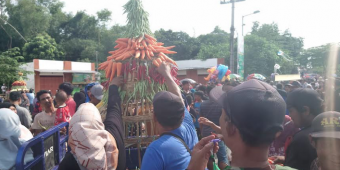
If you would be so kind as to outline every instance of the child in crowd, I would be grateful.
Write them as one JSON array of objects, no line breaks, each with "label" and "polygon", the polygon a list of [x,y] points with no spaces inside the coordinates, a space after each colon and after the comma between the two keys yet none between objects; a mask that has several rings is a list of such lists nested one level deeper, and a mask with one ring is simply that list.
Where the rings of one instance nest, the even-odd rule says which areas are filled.
[{"label": "child in crowd", "polygon": [[201,139],[201,132],[198,120],[200,111],[201,103],[203,102],[203,98],[204,94],[202,91],[196,91],[194,94],[195,103],[194,104],[194,108],[197,114],[195,118],[196,119],[194,123],[198,136],[199,139]]},{"label": "child in crowd", "polygon": [[71,117],[70,113],[69,108],[66,104],[66,102],[68,98],[67,94],[63,91],[58,91],[60,92],[56,93],[55,100],[57,105],[56,106],[57,110],[56,111],[55,120],[54,124],[55,126],[63,122],[69,122],[71,118]]}]

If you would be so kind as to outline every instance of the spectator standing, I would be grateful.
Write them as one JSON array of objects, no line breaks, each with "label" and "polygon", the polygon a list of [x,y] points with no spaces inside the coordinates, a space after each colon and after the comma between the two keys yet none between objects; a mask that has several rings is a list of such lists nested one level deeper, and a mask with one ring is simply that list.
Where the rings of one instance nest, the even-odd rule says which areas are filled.
[{"label": "spectator standing", "polygon": [[[0,152],[1,150],[0,159],[0,169],[3,170],[10,170],[15,169],[15,162],[17,155],[19,149],[23,143],[29,140],[33,137],[29,130],[25,127],[21,125],[20,120],[17,114],[8,109],[0,109]],[[24,158],[24,165],[28,162],[33,160],[33,152],[29,149],[26,153],[25,157]]]},{"label": "spectator standing", "polygon": [[203,102],[204,93],[201,91],[196,91],[194,94],[194,100],[195,100],[194,104],[194,108],[197,114],[195,118],[194,124],[197,132],[197,134],[200,140],[201,136],[201,132],[198,120],[200,112],[200,109],[201,105]]},{"label": "spectator standing", "polygon": [[2,94],[6,94],[7,86],[4,84],[1,86]]},{"label": "spectator standing", "polygon": [[54,126],[55,116],[55,109],[53,103],[53,99],[52,99],[50,91],[42,90],[37,93],[38,102],[42,105],[43,111],[39,113],[35,116],[34,121],[32,125],[31,130],[34,135],[35,136],[44,131]]},{"label": "spectator standing", "polygon": [[[268,150],[270,145],[283,129],[283,124],[286,106],[284,101],[278,92],[273,87],[266,83],[253,79],[245,82],[229,91],[227,95],[223,94],[219,99],[218,102],[222,104],[222,114],[220,118],[220,123],[224,142],[232,150],[232,159],[231,166],[226,169],[243,169],[266,170],[292,170],[292,168],[269,164],[268,159]],[[186,168],[189,170],[203,170],[207,163],[212,149],[216,149],[211,141],[212,136],[205,137],[195,146],[189,166]]]},{"label": "spectator standing", "polygon": [[[200,115],[200,117],[204,117],[218,126],[219,126],[219,119],[222,113],[222,107],[216,101],[219,99],[214,99],[215,92],[219,93],[222,92],[222,86],[218,86],[216,87],[210,91],[208,91],[209,95],[209,100],[206,101],[201,104]],[[218,142],[219,149],[217,153],[216,153],[218,160],[218,165],[220,169],[224,169],[229,163],[227,155],[227,149],[223,141]],[[202,131],[202,137],[206,137],[211,135],[211,132],[219,133],[213,130],[210,126],[202,124],[200,124]],[[213,163],[212,165],[213,160],[208,162],[208,167],[209,169],[213,169]],[[207,88],[210,89],[212,88]],[[219,95],[221,94],[216,94]]]},{"label": "spectator standing", "polygon": [[141,170],[163,170],[186,169],[191,159],[191,152],[194,146],[198,141],[193,121],[187,109],[184,104],[179,87],[177,85],[172,78],[169,65],[163,62],[158,68],[158,72],[165,78],[165,82],[170,92],[160,92],[156,94],[153,101],[154,113],[154,120],[159,134],[161,134],[160,138],[152,142],[148,147],[144,155]]},{"label": "spectator standing", "polygon": [[21,104],[19,104],[20,106],[26,108],[28,110],[29,110],[30,102],[27,96],[25,91],[22,91],[21,94]]},{"label": "spectator standing", "polygon": [[28,98],[30,103],[29,110],[31,113],[32,115],[34,108],[34,96],[33,89],[30,89],[28,94],[27,92],[26,94]]},{"label": "spectator standing", "polygon": [[99,84],[92,86],[91,90],[90,90],[91,92],[89,98],[90,96],[90,102],[96,106],[97,105],[100,103],[103,97],[103,86]]},{"label": "spectator standing", "polygon": [[309,89],[303,88],[293,90],[288,96],[287,101],[287,108],[289,109],[289,113],[296,127],[300,128],[302,129],[295,134],[294,135],[292,140],[289,144],[286,150],[286,157],[279,157],[273,162],[282,163],[284,160],[284,165],[301,170],[309,170],[312,162],[317,156],[316,150],[310,143],[309,139],[309,135],[312,131],[311,125],[314,118],[323,111],[323,102],[316,91]]},{"label": "spectator standing", "polygon": [[85,103],[86,99],[85,93],[83,92],[76,92],[74,95],[74,100],[76,103],[76,111],[77,111],[80,105],[84,103]]},{"label": "spectator standing", "polygon": [[25,108],[18,105],[21,103],[21,93],[16,91],[14,91],[10,93],[9,99],[11,103],[15,105],[17,112],[18,116],[19,116],[21,124],[27,128],[29,129],[31,126],[32,119],[30,114],[28,110]]},{"label": "spectator standing", "polygon": [[72,84],[68,82],[65,82],[59,85],[59,90],[61,90],[65,92],[68,96],[68,101],[67,99],[66,104],[69,108],[71,116],[73,116],[75,112],[76,108],[76,104],[71,95],[73,90],[73,86]]},{"label": "spectator standing", "polygon": [[311,166],[311,170],[340,170],[340,113],[338,112],[331,111],[322,113],[315,117],[312,123],[312,133],[310,134],[311,144],[315,147],[317,152],[318,158],[314,160]]},{"label": "spectator standing", "polygon": [[190,90],[190,86],[191,86],[189,81],[182,81],[182,91],[185,96],[188,95],[192,95]]},{"label": "spectator standing", "polygon": [[100,83],[91,83],[85,86],[85,94],[86,98],[85,102],[88,103],[86,102],[90,102],[91,90],[91,88],[95,85],[99,84]]},{"label": "spectator standing", "polygon": [[60,164],[58,168],[60,170],[82,170],[86,169],[91,170],[97,169],[103,170],[110,169],[114,170],[117,168],[118,160],[118,151],[115,139],[109,132],[105,130],[100,114],[97,108],[91,103],[83,103],[79,108],[72,118],[70,122],[69,131],[69,138],[68,142],[72,152],[68,152]]}]

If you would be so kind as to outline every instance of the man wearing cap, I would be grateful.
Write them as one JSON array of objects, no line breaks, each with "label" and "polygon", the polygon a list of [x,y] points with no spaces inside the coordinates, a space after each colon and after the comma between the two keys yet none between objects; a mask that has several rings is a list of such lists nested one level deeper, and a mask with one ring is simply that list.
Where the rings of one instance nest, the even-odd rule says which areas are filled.
[{"label": "man wearing cap", "polygon": [[96,105],[100,103],[103,97],[103,86],[99,84],[92,86],[91,91],[90,89],[91,93],[89,97],[90,99],[90,102],[96,106]]},{"label": "man wearing cap", "polygon": [[302,86],[300,82],[298,81],[292,81],[294,82],[290,83],[291,87],[291,91],[293,91],[293,90],[298,88],[302,88]]},{"label": "man wearing cap", "polygon": [[340,170],[340,112],[331,111],[322,113],[316,117],[314,119],[312,123],[312,131],[310,134],[310,139],[312,144],[316,149],[318,158],[314,160],[311,166],[311,170]]},{"label": "man wearing cap", "polygon": [[186,169],[191,159],[191,151],[198,140],[193,121],[188,111],[185,107],[181,96],[181,92],[179,88],[172,78],[169,65],[163,62],[158,69],[158,72],[165,78],[165,82],[168,88],[168,91],[163,91],[156,94],[153,101],[154,115],[153,119],[157,130],[160,137],[149,145],[144,155],[141,170],[173,170]]},{"label": "man wearing cap", "polygon": [[317,157],[316,151],[310,143],[309,140],[309,135],[312,129],[311,125],[314,118],[323,111],[323,102],[316,91],[309,89],[305,88],[305,89],[300,88],[295,90],[288,94],[287,103],[287,107],[290,115],[296,127],[302,129],[295,134],[286,149],[285,157],[278,157],[273,161],[276,163],[283,163],[287,166],[301,170],[309,170],[311,162]]},{"label": "man wearing cap", "polygon": [[[285,115],[286,104],[278,92],[273,87],[266,83],[256,80],[249,80],[235,87],[230,92],[229,90],[228,95],[224,94],[218,100],[222,105],[222,114],[220,118],[220,123],[224,142],[229,147],[232,152],[232,158],[231,167],[227,167],[226,169],[237,169],[236,166],[240,169],[273,170],[291,170],[292,168],[269,164],[268,159],[268,152],[270,144],[279,136],[283,129],[283,123]],[[194,148],[190,164],[187,169],[192,170],[200,170],[204,169],[204,165],[208,160],[211,148],[213,149],[211,142],[206,142],[206,138],[211,138],[209,137],[203,138]]]}]

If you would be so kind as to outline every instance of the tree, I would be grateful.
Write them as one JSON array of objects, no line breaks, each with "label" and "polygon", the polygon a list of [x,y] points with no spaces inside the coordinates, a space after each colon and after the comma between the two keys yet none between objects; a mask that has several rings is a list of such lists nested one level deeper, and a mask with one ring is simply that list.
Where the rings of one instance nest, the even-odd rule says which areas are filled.
[{"label": "tree", "polygon": [[273,74],[273,68],[275,64],[279,64],[282,68],[281,69],[282,74],[289,73],[290,73],[292,69],[294,66],[292,62],[287,61],[283,58],[278,56],[277,53],[280,49],[278,46],[268,41],[264,38],[256,35],[249,35],[245,37],[245,71],[245,75],[248,75],[254,73],[259,73],[267,76],[271,75],[272,72]]},{"label": "tree", "polygon": [[33,60],[34,59],[39,59],[58,60],[63,60],[64,56],[64,52],[63,51],[53,38],[51,38],[48,34],[44,33],[40,34],[34,38],[29,40],[29,42],[24,45],[23,50],[23,54],[25,58],[25,60],[29,62]]},{"label": "tree", "polygon": [[293,37],[290,32],[289,30],[285,30],[282,34],[280,31],[277,24],[276,23],[260,25],[258,22],[254,22],[252,29],[251,35],[256,35],[260,37],[264,38],[271,43],[272,43],[279,47],[281,51],[282,50],[285,51],[286,56],[287,56],[294,59],[295,58],[300,55],[300,52],[302,52],[304,43],[303,42],[303,38],[299,37]]},{"label": "tree", "polygon": [[161,29],[155,32],[155,36],[158,40],[159,42],[163,42],[165,47],[166,46],[173,46],[171,45],[177,46],[171,50],[178,52],[176,53],[178,54],[171,55],[169,56],[175,60],[183,60],[194,59],[197,55],[199,51],[199,42],[194,38],[190,37],[187,33],[181,32],[174,32],[171,30],[166,31],[163,29]]},{"label": "tree", "polygon": [[201,35],[197,38],[200,44],[200,48],[199,52],[195,58],[199,59],[203,59],[203,60],[211,58],[226,58],[227,61],[229,61],[230,54],[229,47],[229,34],[226,32],[222,30],[217,26],[216,26],[213,32],[210,33],[205,35]]},{"label": "tree", "polygon": [[24,76],[28,75],[26,74],[28,73],[19,67],[24,63],[20,62],[24,60],[24,59],[21,55],[20,49],[17,47],[13,48],[12,48],[7,51],[0,53],[0,72],[1,82],[7,84],[9,84],[19,79],[18,73],[20,72],[24,73]]},{"label": "tree", "polygon": [[[329,55],[331,46],[330,44],[325,44],[327,45],[323,45],[315,47],[310,48],[303,51],[300,56],[297,57],[297,61],[299,62],[300,66],[305,68],[308,70],[307,71],[316,73],[321,74],[325,74],[326,72],[327,67],[327,63],[329,59]],[[340,53],[338,52],[338,57],[337,55],[338,60],[338,64],[340,64]],[[340,50],[340,44],[338,44],[338,50],[339,52]]]},{"label": "tree", "polygon": [[103,48],[102,45],[97,43],[96,41],[84,39],[74,38],[72,39],[62,43],[62,46],[65,51],[65,60],[70,61],[78,61],[88,59],[91,61],[95,61],[96,51],[97,51]]}]

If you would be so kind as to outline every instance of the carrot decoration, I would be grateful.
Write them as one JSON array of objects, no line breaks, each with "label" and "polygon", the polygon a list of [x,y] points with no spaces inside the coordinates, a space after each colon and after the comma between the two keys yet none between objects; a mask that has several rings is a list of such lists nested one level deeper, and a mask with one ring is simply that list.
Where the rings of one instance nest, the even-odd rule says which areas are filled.
[{"label": "carrot decoration", "polygon": [[121,76],[122,66],[122,62],[121,64],[120,62],[116,64],[117,68],[117,77],[120,76]]}]

